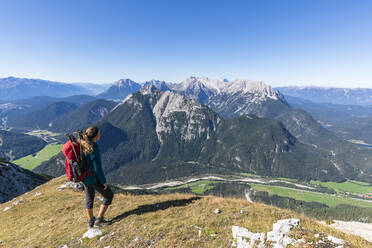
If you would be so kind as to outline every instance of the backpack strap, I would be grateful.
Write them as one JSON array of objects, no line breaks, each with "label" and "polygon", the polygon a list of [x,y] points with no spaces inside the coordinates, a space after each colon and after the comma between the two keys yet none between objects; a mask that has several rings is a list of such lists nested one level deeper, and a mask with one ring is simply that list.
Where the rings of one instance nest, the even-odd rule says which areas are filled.
[{"label": "backpack strap", "polygon": [[[74,139],[71,134],[67,133],[66,135],[69,139],[71,143],[73,152],[74,152],[75,158],[80,160],[81,158],[81,153],[78,159],[78,157],[76,151],[74,147]],[[81,152],[81,146],[80,148],[80,154]]]}]

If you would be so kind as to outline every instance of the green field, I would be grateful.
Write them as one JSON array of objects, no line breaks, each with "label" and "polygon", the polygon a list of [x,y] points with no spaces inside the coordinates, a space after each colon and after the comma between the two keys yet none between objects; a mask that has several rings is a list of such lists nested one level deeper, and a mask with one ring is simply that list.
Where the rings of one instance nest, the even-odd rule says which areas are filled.
[{"label": "green field", "polygon": [[350,180],[342,183],[331,182],[311,181],[311,184],[317,185],[316,184],[333,189],[337,192],[341,193],[342,192],[359,193],[363,194],[372,193],[372,186],[367,183]]},{"label": "green field", "polygon": [[197,163],[198,162],[192,161],[186,161],[186,163],[196,165]]},{"label": "green field", "polygon": [[56,136],[59,134],[55,133],[45,130],[38,132],[28,132],[24,134],[26,134],[35,136],[42,135]]},{"label": "green field", "polygon": [[275,194],[281,196],[295,198],[293,199],[309,202],[316,202],[323,203],[331,207],[341,204],[345,204],[362,207],[372,207],[372,202],[363,201],[344,197],[331,195],[327,194],[312,192],[301,190],[297,190],[293,189],[267,185],[255,184],[250,184],[252,188],[258,191],[267,191],[271,195]]},{"label": "green field", "polygon": [[196,194],[204,194],[206,191],[214,188],[214,186],[210,184],[217,183],[218,183],[218,181],[206,180],[201,180],[196,182],[195,182],[179,186],[175,187],[167,188],[167,190],[171,190],[183,188],[190,188],[191,191]]},{"label": "green field", "polygon": [[38,166],[43,162],[48,160],[52,157],[60,152],[62,148],[62,144],[49,144],[36,154],[35,156],[29,155],[20,159],[13,161],[13,163],[18,165],[26,169],[31,170],[32,170]]}]

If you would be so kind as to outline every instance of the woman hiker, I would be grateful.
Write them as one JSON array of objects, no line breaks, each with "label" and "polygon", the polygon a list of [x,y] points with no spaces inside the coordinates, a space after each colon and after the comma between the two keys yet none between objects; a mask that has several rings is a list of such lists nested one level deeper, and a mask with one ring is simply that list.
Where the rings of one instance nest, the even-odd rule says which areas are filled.
[{"label": "woman hiker", "polygon": [[[86,201],[85,203],[86,213],[88,217],[88,227],[97,227],[103,224],[108,224],[111,222],[104,219],[104,215],[109,206],[112,202],[113,197],[113,193],[112,191],[106,182],[106,179],[102,167],[101,158],[97,143],[100,138],[100,132],[98,128],[94,126],[92,126],[86,129],[85,133],[80,132],[79,139],[84,154],[86,159],[86,165],[89,171],[87,177],[83,180],[85,195],[86,193]],[[93,217],[93,206],[95,194],[95,190],[96,191],[101,194],[104,198],[99,210],[97,218]]]}]

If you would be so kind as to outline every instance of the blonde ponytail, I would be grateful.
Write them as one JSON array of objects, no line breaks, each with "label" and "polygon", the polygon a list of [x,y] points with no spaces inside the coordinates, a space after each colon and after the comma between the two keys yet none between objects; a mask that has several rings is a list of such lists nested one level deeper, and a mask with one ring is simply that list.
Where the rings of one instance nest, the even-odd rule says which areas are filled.
[{"label": "blonde ponytail", "polygon": [[89,154],[93,153],[93,144],[92,140],[96,137],[99,131],[98,127],[92,126],[86,129],[85,133],[78,131],[79,141],[80,145],[81,143],[82,150],[84,154]]}]

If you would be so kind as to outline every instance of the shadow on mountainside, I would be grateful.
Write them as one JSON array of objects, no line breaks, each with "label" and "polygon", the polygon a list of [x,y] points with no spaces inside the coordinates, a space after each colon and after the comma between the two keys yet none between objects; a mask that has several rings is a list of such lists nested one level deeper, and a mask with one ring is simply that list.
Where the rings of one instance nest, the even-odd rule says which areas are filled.
[{"label": "shadow on mountainside", "polygon": [[193,202],[194,201],[201,199],[201,197],[191,197],[193,198],[186,199],[172,200],[153,204],[143,205],[142,205],[137,208],[136,209],[125,212],[122,214],[115,217],[111,220],[113,224],[114,223],[117,222],[129,216],[134,214],[139,215],[150,212],[154,212],[160,210],[164,210],[171,207],[176,207],[185,206]]}]

